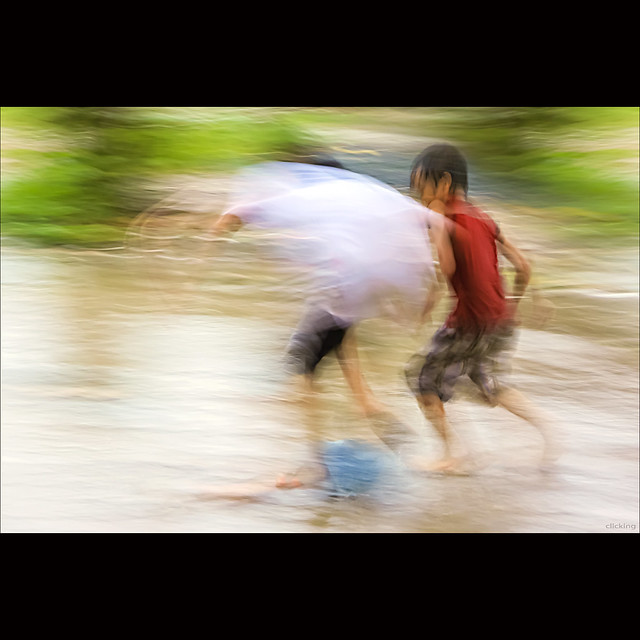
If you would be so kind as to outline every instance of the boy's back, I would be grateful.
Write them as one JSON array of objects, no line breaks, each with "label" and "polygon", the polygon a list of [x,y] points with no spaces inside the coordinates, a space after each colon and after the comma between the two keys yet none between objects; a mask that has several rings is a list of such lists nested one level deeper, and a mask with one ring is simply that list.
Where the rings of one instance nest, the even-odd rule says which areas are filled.
[{"label": "boy's back", "polygon": [[498,232],[498,226],[492,219],[469,202],[455,197],[447,206],[447,217],[455,223],[451,236],[456,266],[451,282],[457,298],[457,305],[446,321],[446,326],[464,329],[491,329],[504,324],[511,319],[507,308],[502,280],[499,270],[496,243]]},{"label": "boy's back", "polygon": [[354,322],[384,313],[391,298],[396,297],[407,304],[407,312],[412,305],[419,306],[424,295],[424,289],[436,278],[426,228],[436,215],[390,187],[372,178],[332,167],[307,166],[294,163],[265,163],[241,172],[239,183],[245,190],[239,189],[240,196],[232,196],[229,211],[236,213],[244,223],[260,228],[290,230],[288,243],[278,248],[286,257],[311,268],[315,293],[339,291],[340,296],[329,296],[331,314],[349,322]]}]

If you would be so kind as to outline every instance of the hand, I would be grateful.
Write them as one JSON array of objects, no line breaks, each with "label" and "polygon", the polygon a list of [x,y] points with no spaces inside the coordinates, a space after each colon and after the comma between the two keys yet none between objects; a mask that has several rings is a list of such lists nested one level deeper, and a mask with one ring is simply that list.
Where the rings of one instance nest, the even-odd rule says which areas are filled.
[{"label": "hand", "polygon": [[514,326],[519,326],[520,324],[519,316],[518,311],[518,305],[521,299],[521,296],[507,296],[506,301],[507,308],[508,314]]}]

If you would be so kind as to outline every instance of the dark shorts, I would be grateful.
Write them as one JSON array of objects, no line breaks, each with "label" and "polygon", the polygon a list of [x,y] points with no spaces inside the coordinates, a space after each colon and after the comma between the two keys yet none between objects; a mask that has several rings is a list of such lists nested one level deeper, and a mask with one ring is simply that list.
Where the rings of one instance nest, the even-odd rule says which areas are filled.
[{"label": "dark shorts", "polygon": [[310,307],[303,316],[291,339],[287,348],[287,367],[290,372],[296,374],[313,374],[321,360],[329,353],[340,346],[350,326],[337,318],[321,307]]},{"label": "dark shorts", "polygon": [[436,394],[443,403],[450,400],[453,395],[454,387],[458,379],[465,374],[480,388],[484,395],[490,397],[495,395],[499,388],[498,376],[505,371],[509,352],[514,344],[514,327],[506,326],[490,331],[462,332],[457,329],[442,326],[433,336],[427,354],[419,353],[414,355],[405,368],[405,372],[409,386],[415,395]]}]

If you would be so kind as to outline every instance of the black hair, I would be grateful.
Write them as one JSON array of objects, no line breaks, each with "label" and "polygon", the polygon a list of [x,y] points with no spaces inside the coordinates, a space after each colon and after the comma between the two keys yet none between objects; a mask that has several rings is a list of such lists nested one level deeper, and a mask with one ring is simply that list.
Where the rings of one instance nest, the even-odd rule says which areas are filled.
[{"label": "black hair", "polygon": [[331,167],[347,170],[338,160],[324,150],[312,145],[296,144],[287,144],[280,152],[277,156],[279,160],[287,162],[294,162]]},{"label": "black hair", "polygon": [[445,172],[450,174],[452,179],[451,189],[453,193],[458,187],[462,188],[466,197],[468,190],[468,177],[467,162],[464,156],[455,146],[445,143],[440,143],[428,147],[417,156],[412,166],[410,184],[412,188],[418,187],[418,180],[432,177],[437,184]]},{"label": "black hair", "polygon": [[302,158],[302,161],[309,164],[332,167],[336,168],[345,169],[343,165],[331,155],[320,152],[318,153],[313,153],[310,155]]}]

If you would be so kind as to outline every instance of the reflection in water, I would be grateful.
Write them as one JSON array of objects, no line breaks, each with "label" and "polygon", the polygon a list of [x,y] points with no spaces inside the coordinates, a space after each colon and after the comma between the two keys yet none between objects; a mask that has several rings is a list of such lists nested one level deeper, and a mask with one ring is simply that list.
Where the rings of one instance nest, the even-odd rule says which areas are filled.
[{"label": "reflection in water", "polygon": [[[227,244],[226,259],[212,261],[201,247],[188,253],[194,260],[169,260],[133,253],[116,255],[2,248],[2,530],[8,532],[117,532],[637,532],[638,468],[637,280],[617,297],[601,297],[575,284],[549,291],[556,315],[544,331],[530,323],[525,309],[513,373],[519,388],[556,415],[567,452],[554,471],[542,475],[535,466],[540,445],[535,434],[516,419],[479,404],[471,391],[461,387],[451,413],[486,464],[482,470],[470,477],[413,476],[400,470],[380,496],[331,502],[314,490],[275,492],[267,501],[249,505],[203,502],[193,499],[200,487],[269,477],[294,468],[308,457],[308,445],[295,405],[287,401],[287,381],[282,371],[282,355],[302,302],[282,281],[301,277],[255,260],[254,243]],[[421,335],[401,334],[379,319],[363,323],[361,337],[362,362],[373,390],[400,415],[420,429],[419,452],[432,457],[439,446],[419,414],[401,376],[404,363],[436,325],[425,327]],[[352,409],[335,361],[329,360],[320,377],[324,438],[371,437],[369,427]],[[611,288],[591,278],[588,289],[612,293]]]}]

